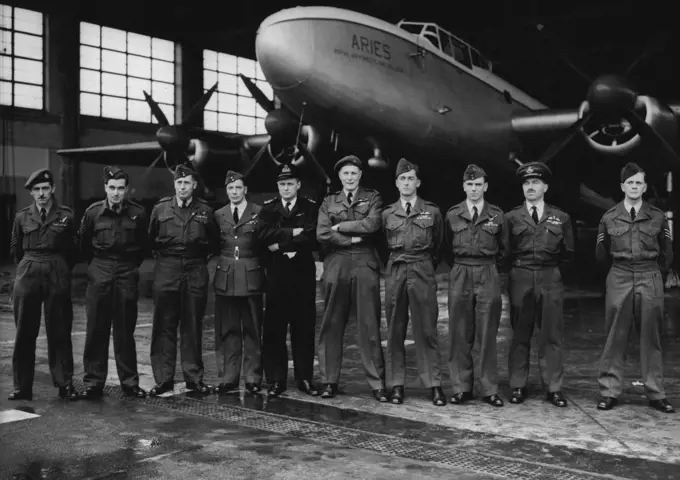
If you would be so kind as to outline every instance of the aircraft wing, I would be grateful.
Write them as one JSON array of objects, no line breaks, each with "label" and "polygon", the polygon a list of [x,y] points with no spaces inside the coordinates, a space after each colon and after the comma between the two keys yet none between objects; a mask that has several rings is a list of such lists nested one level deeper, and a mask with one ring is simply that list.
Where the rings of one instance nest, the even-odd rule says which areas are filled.
[{"label": "aircraft wing", "polygon": [[141,142],[126,144],[104,146],[63,149],[57,150],[57,153],[61,155],[66,154],[96,153],[109,152],[124,152],[147,151],[160,151],[161,147],[157,141],[151,141],[147,142]]}]

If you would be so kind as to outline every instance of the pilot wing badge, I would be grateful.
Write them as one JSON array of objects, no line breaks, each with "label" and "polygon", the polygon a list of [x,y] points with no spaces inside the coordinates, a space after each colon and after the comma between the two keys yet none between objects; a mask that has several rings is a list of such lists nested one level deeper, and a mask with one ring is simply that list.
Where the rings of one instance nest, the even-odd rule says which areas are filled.
[{"label": "pilot wing badge", "polygon": [[558,217],[554,215],[550,215],[546,220],[549,224],[550,223],[554,225],[561,225],[563,224],[562,220]]}]

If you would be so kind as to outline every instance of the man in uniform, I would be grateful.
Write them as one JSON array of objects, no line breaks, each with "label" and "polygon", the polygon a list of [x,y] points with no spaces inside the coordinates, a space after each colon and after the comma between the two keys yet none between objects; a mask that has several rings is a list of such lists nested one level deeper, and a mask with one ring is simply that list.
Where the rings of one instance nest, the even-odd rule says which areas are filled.
[{"label": "man in uniform", "polygon": [[452,268],[450,273],[448,302],[449,308],[449,338],[450,342],[449,367],[454,394],[451,399],[452,404],[460,404],[472,399],[474,383],[472,349],[477,344],[478,355],[476,371],[480,383],[483,400],[494,407],[501,407],[505,404],[498,394],[498,381],[496,339],[502,308],[500,269],[505,270],[508,248],[508,229],[505,224],[504,213],[500,208],[485,201],[484,194],[488,188],[486,172],[479,166],[472,164],[465,169],[463,186],[467,199],[448,210],[446,217],[446,239],[451,252]]},{"label": "man in uniform", "polygon": [[71,272],[76,260],[76,233],[73,221],[73,210],[56,202],[54,198],[55,187],[53,173],[46,168],[33,172],[24,185],[34,199],[34,204],[19,211],[15,216],[10,248],[17,267],[13,293],[13,308],[16,330],[13,358],[14,390],[9,396],[9,400],[31,400],[34,374],[36,341],[40,327],[41,309],[44,304],[49,366],[54,385],[58,388],[60,398],[76,399],[78,395],[72,384],[73,364],[71,333],[72,325]]},{"label": "man in uniform", "polygon": [[420,184],[418,167],[402,157],[396,168],[396,184],[401,198],[382,211],[382,224],[390,254],[387,265],[385,281],[385,307],[388,326],[387,353],[388,360],[387,382],[392,388],[391,397],[392,403],[403,404],[405,377],[405,352],[404,343],[411,309],[412,330],[415,343],[417,364],[421,381],[425,387],[431,389],[431,398],[434,405],[441,406],[446,405],[446,398],[441,388],[440,362],[437,333],[438,307],[435,271],[439,261],[443,238],[443,222],[440,210],[436,205],[417,196],[417,190]]},{"label": "man in uniform", "polygon": [[317,238],[325,253],[323,277],[325,310],[320,329],[319,344],[319,361],[323,387],[322,398],[333,398],[336,394],[341,367],[344,331],[352,309],[356,312],[357,328],[357,341],[368,382],[372,389],[374,397],[380,402],[388,402],[388,397],[384,382],[384,362],[380,336],[381,303],[380,298],[380,261],[375,246],[381,225],[381,197],[377,191],[361,188],[362,161],[352,154],[339,160],[334,167],[343,186],[342,190],[328,195],[320,207],[317,226]]},{"label": "man in uniform", "polygon": [[507,213],[506,220],[510,235],[510,260],[509,291],[513,337],[509,355],[510,386],[512,390],[511,403],[523,403],[527,396],[526,384],[529,372],[531,338],[536,323],[539,329],[538,342],[539,369],[543,387],[547,392],[547,400],[557,407],[567,407],[567,401],[561,391],[563,376],[563,300],[564,290],[559,266],[571,260],[574,249],[573,231],[569,215],[555,207],[544,202],[544,198],[551,176],[551,171],[544,163],[530,162],[519,167],[517,174],[521,181],[526,202]]},{"label": "man in uniform", "polygon": [[268,394],[276,397],[286,390],[288,359],[286,340],[289,324],[295,378],[298,389],[309,395],[319,395],[318,389],[313,384],[314,351],[316,314],[316,269],[312,253],[316,242],[316,230],[318,211],[317,203],[298,194],[301,184],[296,166],[283,164],[277,178],[278,196],[265,201],[260,214],[263,225],[262,238],[270,253],[267,268],[267,291],[263,338],[263,361],[265,374],[270,385]]},{"label": "man in uniform", "polygon": [[153,285],[154,309],[151,348],[151,361],[156,384],[148,394],[155,396],[173,390],[176,361],[178,325],[180,330],[181,363],[187,389],[200,393],[211,393],[212,387],[203,382],[204,368],[202,358],[202,323],[207,301],[209,276],[207,266],[207,259],[216,249],[218,232],[213,209],[202,199],[193,195],[197,184],[196,173],[188,166],[179,164],[174,173],[175,196],[162,198],[153,208],[150,218],[148,235],[156,260]]},{"label": "man in uniform", "polygon": [[86,388],[80,394],[81,398],[90,399],[102,397],[108,370],[109,339],[112,326],[115,358],[119,378],[124,394],[144,399],[146,392],[140,388],[134,334],[137,322],[139,267],[144,259],[145,229],[145,212],[142,206],[125,198],[128,189],[129,175],[118,167],[106,166],[104,170],[104,187],[106,199],[93,203],[86,211],[82,219],[79,234],[80,248],[89,265],[86,299],[87,305],[87,327],[83,360],[85,373],[83,381]]},{"label": "man in uniform", "polygon": [[622,390],[626,348],[633,323],[640,336],[640,359],[642,375],[650,406],[665,413],[671,413],[675,411],[665,396],[663,385],[661,331],[664,314],[664,294],[662,273],[667,271],[672,262],[673,256],[671,233],[664,212],[641,199],[647,187],[644,169],[633,163],[629,163],[621,170],[621,188],[625,195],[624,200],[604,214],[599,226],[596,251],[597,260],[608,266],[613,261],[606,280],[605,325],[607,338],[600,360],[598,381],[602,398],[596,407],[601,410],[608,410],[614,407]]},{"label": "man in uniform", "polygon": [[262,293],[263,283],[263,269],[260,263],[261,251],[260,233],[261,223],[259,216],[261,207],[246,200],[247,188],[242,174],[230,170],[225,177],[226,190],[230,203],[216,212],[216,218],[221,235],[221,253],[214,277],[215,303],[215,344],[218,372],[221,381],[216,389],[216,393],[225,393],[238,388],[243,364],[246,390],[250,393],[260,392],[262,371],[261,364]]}]

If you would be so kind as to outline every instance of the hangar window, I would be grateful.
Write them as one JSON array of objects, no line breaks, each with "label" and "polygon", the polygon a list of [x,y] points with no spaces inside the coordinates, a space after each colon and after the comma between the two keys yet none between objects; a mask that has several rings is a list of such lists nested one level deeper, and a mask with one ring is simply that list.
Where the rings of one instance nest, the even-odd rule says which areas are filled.
[{"label": "hangar window", "polygon": [[204,74],[204,88],[209,89],[218,81],[218,89],[206,106],[204,113],[204,127],[209,130],[244,134],[248,135],[266,133],[264,122],[267,113],[256,102],[238,75],[242,74],[252,80],[265,94],[271,101],[274,92],[266,80],[257,62],[251,59],[226,54],[208,50],[204,50],[203,56]]},{"label": "hangar window", "polygon": [[142,122],[156,122],[142,92],[148,92],[158,104],[170,123],[174,123],[175,111],[175,44],[170,41],[92,24],[80,22],[80,113],[84,115],[96,116]]},{"label": "hangar window", "polygon": [[43,15],[38,12],[0,4],[0,105],[19,107],[42,110],[44,106],[44,71],[43,67],[44,51],[44,34]]}]

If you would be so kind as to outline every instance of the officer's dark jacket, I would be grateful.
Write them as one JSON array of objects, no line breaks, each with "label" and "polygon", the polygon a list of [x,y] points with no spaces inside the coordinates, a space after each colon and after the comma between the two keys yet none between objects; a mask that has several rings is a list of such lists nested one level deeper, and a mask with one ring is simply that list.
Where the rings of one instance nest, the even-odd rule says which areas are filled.
[{"label": "officer's dark jacket", "polygon": [[573,260],[574,246],[574,237],[571,222],[569,215],[556,207],[545,203],[543,215],[538,224],[535,224],[527,208],[526,203],[523,203],[506,214],[506,222],[509,228],[510,240],[510,265],[514,267],[537,268],[548,266],[564,266]]},{"label": "officer's dark jacket", "polygon": [[105,198],[90,205],[83,215],[79,232],[79,242],[81,254],[88,263],[96,256],[132,261],[139,265],[143,262],[146,243],[146,214],[142,205],[126,199],[122,203],[120,213],[115,212],[109,208],[108,202]]},{"label": "officer's dark jacket", "polygon": [[57,254],[62,255],[71,269],[77,261],[77,234],[74,222],[74,214],[72,209],[64,205],[54,202],[43,225],[40,215],[35,203],[17,212],[15,217],[10,245],[10,250],[16,265],[27,255]]},{"label": "officer's dark jacket", "polygon": [[[381,213],[382,201],[380,195],[376,190],[360,188],[356,190],[351,206],[347,201],[343,191],[334,192],[325,197],[319,210],[316,233],[317,239],[324,249],[325,253],[346,251],[350,249],[366,249],[366,247],[372,247],[379,242],[379,234],[381,226]],[[361,237],[364,241],[352,246],[351,237]],[[332,230],[333,225],[340,225],[338,232]]]},{"label": "officer's dark jacket", "polygon": [[[188,212],[180,212],[176,197],[164,197],[154,205],[150,218],[148,232],[149,241],[155,256],[178,256],[192,258],[206,258],[217,251],[219,236],[213,208],[209,206],[205,200],[195,197],[187,208]],[[185,220],[182,213],[188,213]]]},{"label": "officer's dark jacket", "polygon": [[237,224],[234,224],[230,203],[215,212],[216,219],[220,233],[220,255],[215,274],[213,286],[217,295],[230,296],[244,296],[261,294],[264,281],[264,271],[261,265],[262,245],[260,238],[262,225],[260,218],[261,206],[248,201],[246,207]]},{"label": "officer's dark jacket", "polygon": [[382,224],[388,248],[390,252],[389,262],[403,261],[410,262],[430,258],[436,267],[439,261],[442,249],[444,236],[443,219],[440,211],[436,204],[429,202],[418,197],[408,216],[405,211],[400,200],[386,207],[382,213]]},{"label": "officer's dark jacket", "polygon": [[499,270],[503,271],[507,269],[510,241],[508,228],[505,222],[505,215],[501,209],[495,205],[485,201],[476,223],[473,224],[467,205],[467,201],[463,201],[453,206],[446,212],[445,229],[447,263],[451,265],[455,262],[477,264],[485,260],[494,261]]},{"label": "officer's dark jacket", "polygon": [[[268,259],[274,261],[285,252],[298,252],[291,260],[295,262],[313,261],[312,253],[316,246],[316,231],[318,215],[318,205],[312,200],[299,195],[289,215],[280,196],[265,201],[260,212],[260,218],[263,224],[261,232],[261,238],[264,248],[277,243],[280,249],[267,255]],[[294,228],[302,228],[302,232],[298,236],[293,236]]]},{"label": "officer's dark jacket", "polygon": [[600,221],[596,249],[596,258],[602,264],[608,267],[611,262],[618,268],[633,271],[651,271],[659,269],[663,272],[667,271],[673,260],[671,233],[664,212],[646,202],[643,202],[634,222],[622,201],[605,213]]}]

